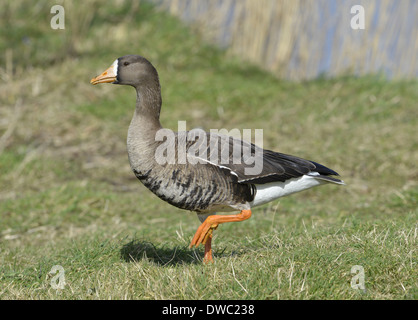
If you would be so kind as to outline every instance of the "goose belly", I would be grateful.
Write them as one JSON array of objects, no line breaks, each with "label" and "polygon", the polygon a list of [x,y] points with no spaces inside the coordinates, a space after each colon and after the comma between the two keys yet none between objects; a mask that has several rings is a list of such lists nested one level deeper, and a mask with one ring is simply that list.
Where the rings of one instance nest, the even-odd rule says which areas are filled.
[{"label": "goose belly", "polygon": [[255,184],[256,190],[256,194],[252,202],[250,202],[251,207],[258,206],[267,203],[276,199],[282,197],[298,192],[320,185],[324,183],[323,181],[314,178],[314,177],[306,175],[297,178],[293,178],[288,180],[284,182],[274,182],[263,184]]},{"label": "goose belly", "polygon": [[174,170],[171,175],[148,177],[145,179],[141,179],[141,182],[151,191],[161,199],[179,208],[192,211],[201,212],[215,212],[216,210],[225,211],[230,211],[231,209],[228,205],[228,193],[224,192],[228,185],[220,186],[215,181],[207,179],[203,181],[200,179],[196,179],[196,175],[191,172],[183,175],[180,171],[177,174]]}]

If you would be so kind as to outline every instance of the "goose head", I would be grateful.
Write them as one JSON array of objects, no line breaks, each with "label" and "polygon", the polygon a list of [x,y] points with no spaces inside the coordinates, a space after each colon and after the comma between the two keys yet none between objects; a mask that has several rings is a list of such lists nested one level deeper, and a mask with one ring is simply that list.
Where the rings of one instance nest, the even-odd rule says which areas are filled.
[{"label": "goose head", "polygon": [[94,85],[102,83],[108,83],[126,85],[132,86],[138,89],[144,86],[155,85],[159,87],[158,73],[151,63],[143,57],[138,55],[126,55],[115,60],[111,66],[100,75],[92,79],[90,82]]}]

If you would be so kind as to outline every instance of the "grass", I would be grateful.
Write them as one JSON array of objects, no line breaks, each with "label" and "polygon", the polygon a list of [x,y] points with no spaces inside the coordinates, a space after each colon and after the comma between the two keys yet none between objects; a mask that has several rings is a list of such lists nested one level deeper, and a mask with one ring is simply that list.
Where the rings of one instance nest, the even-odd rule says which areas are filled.
[{"label": "grass", "polygon": [[[30,24],[50,3],[42,0],[37,7],[27,8],[16,1],[6,3],[17,19],[13,24],[14,33],[1,28],[0,46],[12,51],[12,74],[4,73],[0,87],[0,153],[0,299],[417,299],[417,206],[418,192],[417,115],[418,81],[388,81],[377,76],[324,79],[300,83],[281,81],[253,66],[206,44],[177,20],[142,2],[129,20],[129,1],[104,6],[94,12],[87,29],[72,33],[72,46],[63,38],[68,31],[53,31],[40,24]],[[154,196],[139,183],[130,171],[125,146],[127,128],[133,112],[135,96],[131,88],[107,85],[92,87],[88,80],[109,66],[118,57],[128,53],[139,53],[149,58],[159,70],[163,91],[162,124],[176,130],[178,120],[186,120],[188,128],[264,128],[264,146],[324,163],[341,174],[348,186],[325,186],[288,197],[255,209],[250,220],[240,223],[223,225],[214,233],[214,265],[202,265],[203,249],[187,249],[198,223],[195,215],[172,207]],[[366,291],[351,289],[351,267],[364,266]],[[59,264],[65,269],[65,288],[59,291],[52,287],[50,269]],[[72,7],[82,13],[92,9],[88,4],[78,4]],[[33,59],[23,56],[32,50],[36,53]],[[21,51],[26,42],[34,46]],[[22,43],[21,36],[31,40]]]}]

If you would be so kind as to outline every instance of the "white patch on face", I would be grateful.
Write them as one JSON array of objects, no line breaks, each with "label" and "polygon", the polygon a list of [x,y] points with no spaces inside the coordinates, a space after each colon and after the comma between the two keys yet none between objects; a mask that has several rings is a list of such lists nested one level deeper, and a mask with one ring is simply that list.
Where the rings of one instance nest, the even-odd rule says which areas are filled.
[{"label": "white patch on face", "polygon": [[117,77],[118,67],[118,59],[117,59],[113,62],[112,67],[113,65],[113,72],[116,77]]}]

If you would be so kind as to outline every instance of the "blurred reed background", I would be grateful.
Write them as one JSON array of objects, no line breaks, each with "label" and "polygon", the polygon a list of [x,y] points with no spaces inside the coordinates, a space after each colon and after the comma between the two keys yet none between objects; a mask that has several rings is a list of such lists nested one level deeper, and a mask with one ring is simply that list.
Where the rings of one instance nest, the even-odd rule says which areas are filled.
[{"label": "blurred reed background", "polygon": [[[228,53],[240,56],[269,70],[279,77],[292,80],[302,80],[315,78],[322,75],[333,76],[344,74],[360,75],[382,73],[389,78],[414,78],[418,76],[417,54],[418,50],[418,0],[343,0],[339,1],[327,0],[198,0],[153,0],[162,7],[201,30],[203,36],[227,49]],[[365,10],[365,30],[353,30],[349,24],[354,15],[350,11],[353,5],[362,5]]]}]

